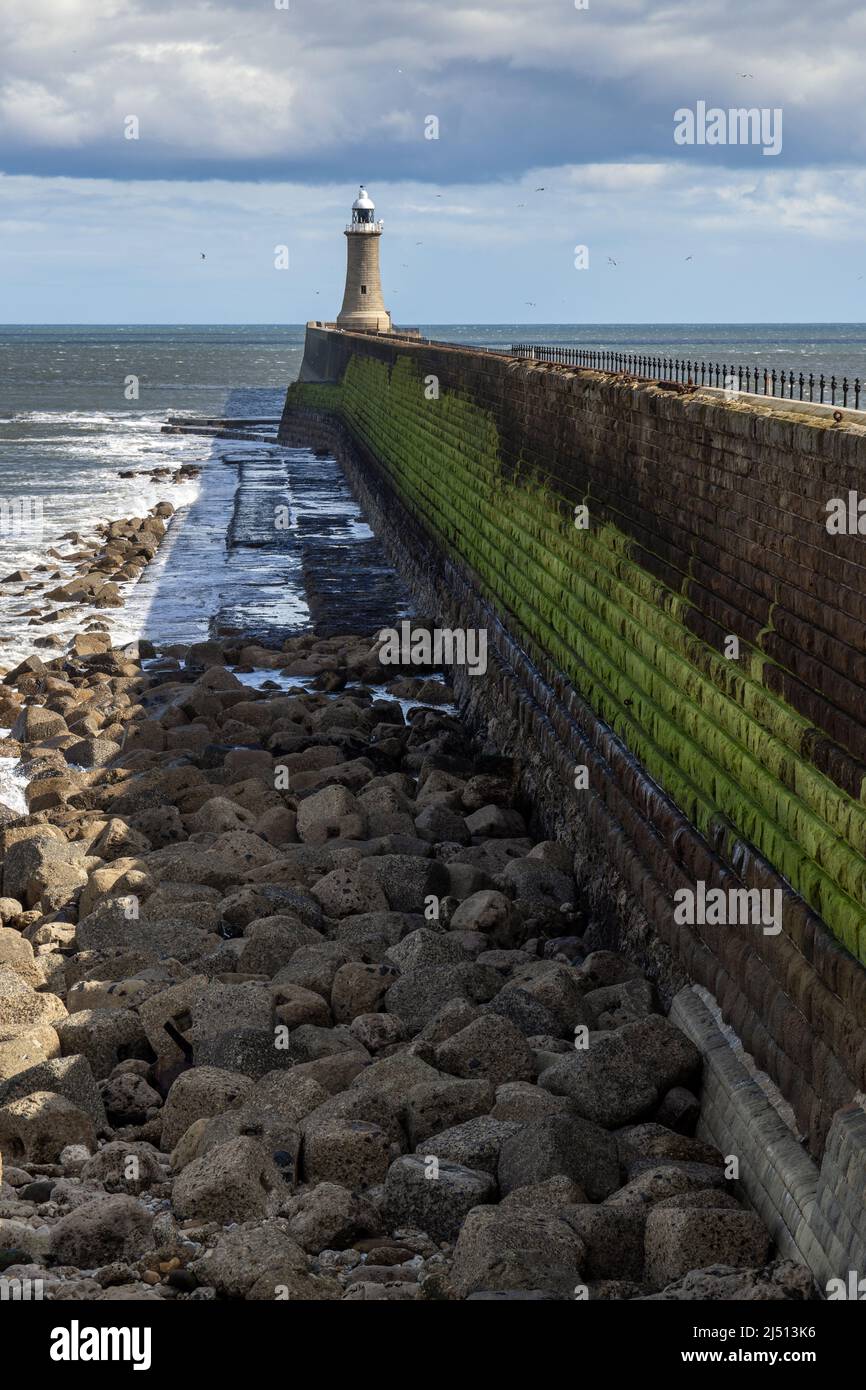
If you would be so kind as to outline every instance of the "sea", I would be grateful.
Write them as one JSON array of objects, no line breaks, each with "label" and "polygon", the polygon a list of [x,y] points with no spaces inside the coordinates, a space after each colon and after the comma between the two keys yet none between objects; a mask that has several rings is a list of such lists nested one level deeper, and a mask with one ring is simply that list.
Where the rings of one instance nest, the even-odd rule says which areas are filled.
[{"label": "sea", "polygon": [[[319,512],[328,513],[329,539],[364,536],[364,519],[336,476],[298,455],[286,473],[273,436],[287,384],[297,378],[303,353],[303,325],[35,326],[0,326],[0,670],[32,652],[34,635],[57,631],[66,640],[83,616],[74,612],[48,628],[33,606],[46,575],[72,573],[65,559],[107,519],[143,514],[164,497],[179,509],[167,544],[121,608],[100,612],[118,641],[133,640],[146,630],[164,641],[190,641],[206,635],[210,617],[241,574],[225,564],[226,536],[244,477],[253,498],[282,487],[292,493],[293,522],[309,533]],[[780,370],[866,378],[866,324],[539,325],[418,325],[428,338],[498,350],[527,342],[726,361]],[[257,419],[268,445],[160,432],[169,415]],[[304,591],[304,556],[261,579],[261,589],[300,625],[309,618]],[[248,589],[230,603],[243,617],[260,577],[248,554],[241,565]],[[196,463],[199,476],[170,486],[150,472]],[[30,577],[14,583],[9,577],[20,570]]]}]

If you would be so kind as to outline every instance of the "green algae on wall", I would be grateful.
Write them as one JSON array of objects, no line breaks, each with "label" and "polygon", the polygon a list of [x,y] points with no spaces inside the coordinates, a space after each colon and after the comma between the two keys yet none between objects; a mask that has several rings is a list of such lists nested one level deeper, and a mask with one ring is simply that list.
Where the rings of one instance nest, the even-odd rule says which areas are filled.
[{"label": "green algae on wall", "polygon": [[398,356],[391,366],[370,356],[352,355],[340,385],[294,385],[288,403],[338,413],[375,454],[407,507],[423,521],[453,558],[472,568],[487,600],[518,622],[522,633],[547,654],[697,828],[706,835],[721,822],[729,825],[727,856],[738,838],[750,842],[789,881],[852,954],[866,963],[866,805],[848,795],[807,761],[803,751],[811,724],[762,682],[770,658],[742,641],[739,661],[728,660],[685,625],[690,601],[636,562],[634,540],[611,523],[592,520],[592,491],[585,496],[591,523],[584,531],[573,525],[574,497],[567,497],[531,463],[504,469],[495,417],[464,392],[444,390],[436,400],[427,399],[424,379],[408,356]]}]

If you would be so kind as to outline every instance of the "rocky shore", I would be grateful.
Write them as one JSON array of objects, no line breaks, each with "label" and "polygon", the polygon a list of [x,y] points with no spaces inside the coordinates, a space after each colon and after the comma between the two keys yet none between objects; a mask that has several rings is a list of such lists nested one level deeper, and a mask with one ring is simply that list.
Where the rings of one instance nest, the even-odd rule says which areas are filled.
[{"label": "rocky shore", "polygon": [[[475,740],[455,712],[441,673],[383,667],[371,635],[295,636],[273,651],[232,632],[187,648],[115,647],[98,622],[50,661],[36,654],[2,678],[0,724],[12,730],[0,753],[19,755],[27,775],[27,815],[3,814],[0,925],[0,1276],[37,1284],[46,1299],[454,1300],[549,1299],[808,1299],[809,1274],[775,1258],[765,1228],[726,1178],[725,1157],[693,1136],[700,1109],[700,1054],[658,1010],[651,985],[628,960],[603,949],[600,930],[581,904],[566,846],[539,838],[512,764]],[[81,556],[83,575],[48,600],[113,604],[114,585],[154,553],[167,513],[158,507],[149,519],[107,527],[102,552]]]}]

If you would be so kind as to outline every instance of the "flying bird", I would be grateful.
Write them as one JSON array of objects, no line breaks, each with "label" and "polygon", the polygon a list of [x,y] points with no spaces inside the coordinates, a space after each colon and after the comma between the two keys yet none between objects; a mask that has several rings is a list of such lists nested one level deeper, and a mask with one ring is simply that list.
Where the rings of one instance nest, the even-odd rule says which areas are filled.
[{"label": "flying bird", "polygon": [[202,260],[206,259],[206,253],[200,252],[200,256]]},{"label": "flying bird", "polygon": [[521,203],[516,206],[519,208],[523,208],[527,205],[525,203]]},{"label": "flying bird", "polygon": [[617,266],[617,262],[612,258],[608,256],[607,258],[608,262],[609,263],[614,266]]},{"label": "flying bird", "polygon": [[685,258],[686,261],[690,261],[694,258],[692,257],[694,256],[690,255]]},{"label": "flying bird", "polygon": [[545,188],[546,187],[542,186],[537,188],[534,190],[537,192],[545,191]]},{"label": "flying bird", "polygon": [[743,79],[748,78],[752,78],[755,76],[750,73],[742,73],[738,76]]}]

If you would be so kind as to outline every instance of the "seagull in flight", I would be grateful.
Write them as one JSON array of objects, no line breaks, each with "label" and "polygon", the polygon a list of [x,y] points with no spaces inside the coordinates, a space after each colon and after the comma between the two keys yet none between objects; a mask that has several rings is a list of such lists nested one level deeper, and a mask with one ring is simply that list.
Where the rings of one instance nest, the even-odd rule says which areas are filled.
[{"label": "seagull in flight", "polygon": [[206,253],[202,252],[200,252],[200,256],[202,260],[206,259]]},{"label": "seagull in flight", "polygon": [[546,187],[542,186],[535,189],[536,193],[537,192],[545,191],[545,188]]},{"label": "seagull in flight", "polygon": [[755,77],[750,73],[742,73],[738,75],[742,79],[746,79]]},{"label": "seagull in flight", "polygon": [[609,263],[614,266],[617,266],[617,262],[612,258],[609,256],[607,257],[608,263]]},{"label": "seagull in flight", "polygon": [[685,258],[687,262],[692,260],[694,256],[690,255]]}]

